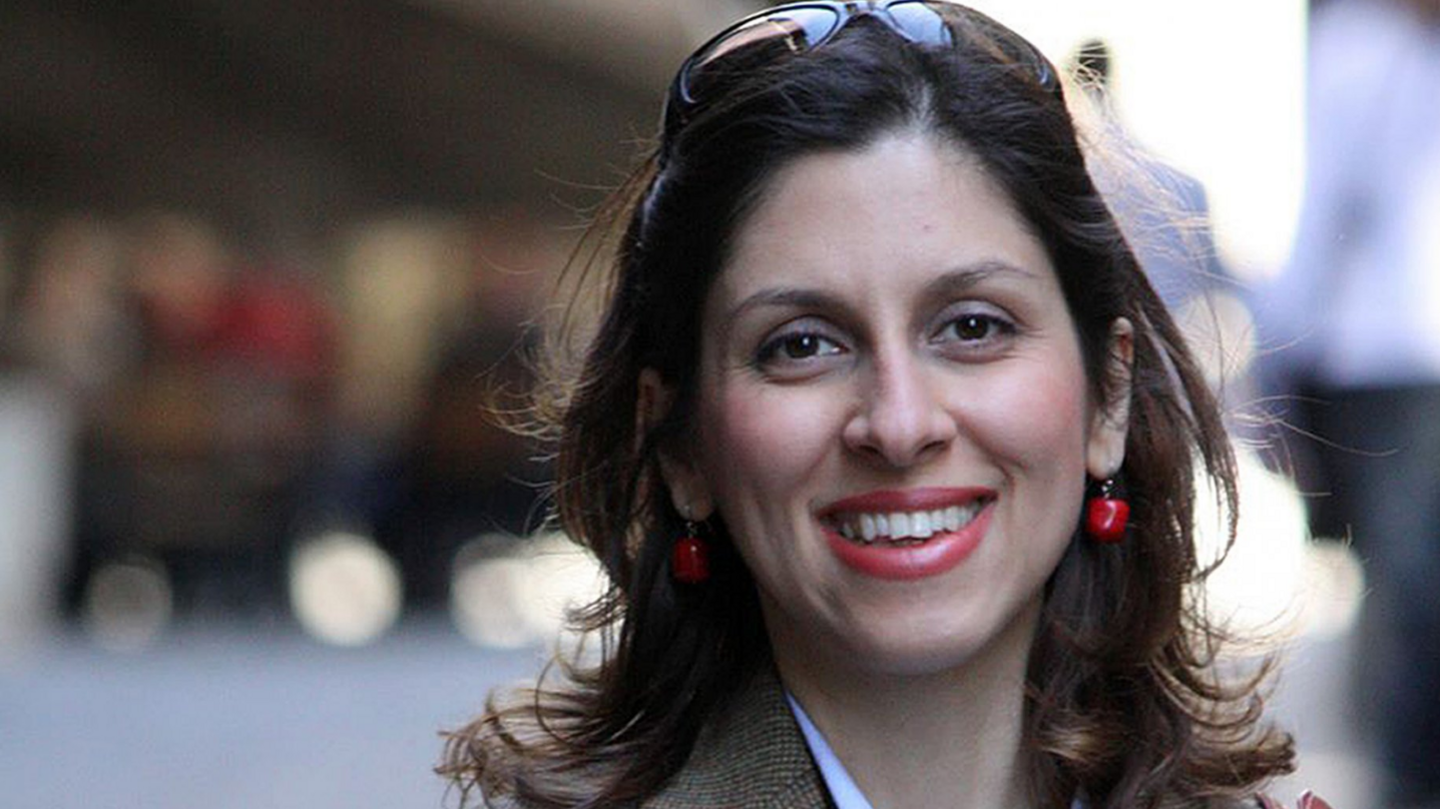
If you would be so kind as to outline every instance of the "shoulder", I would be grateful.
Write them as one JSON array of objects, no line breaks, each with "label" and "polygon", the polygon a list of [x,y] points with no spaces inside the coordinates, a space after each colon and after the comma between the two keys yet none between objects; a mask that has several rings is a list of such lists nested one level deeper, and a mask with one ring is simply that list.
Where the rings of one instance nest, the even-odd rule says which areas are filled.
[{"label": "shoulder", "polygon": [[[753,676],[723,708],[705,724],[688,760],[660,791],[636,804],[609,808],[613,809],[827,809],[830,804],[819,773],[813,763],[803,737],[788,706],[778,676],[768,666]],[[535,809],[531,804],[510,794],[486,795],[482,805],[488,809]],[[583,802],[577,793],[577,804]]]},{"label": "shoulder", "polygon": [[721,807],[755,807],[759,809],[821,809],[828,805],[825,791],[803,738],[784,697],[783,688],[774,672],[766,667],[704,729],[689,760],[663,790],[642,805],[647,809],[695,809]]}]

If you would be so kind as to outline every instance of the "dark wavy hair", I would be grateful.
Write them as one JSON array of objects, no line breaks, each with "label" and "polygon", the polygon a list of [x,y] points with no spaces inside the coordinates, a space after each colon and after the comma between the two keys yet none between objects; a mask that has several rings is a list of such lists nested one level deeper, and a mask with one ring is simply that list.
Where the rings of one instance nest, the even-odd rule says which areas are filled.
[{"label": "dark wavy hair", "polygon": [[[644,801],[685,763],[701,727],[770,656],[754,582],[718,524],[712,578],[704,587],[681,589],[669,575],[668,550],[684,526],[659,481],[657,449],[686,438],[693,413],[702,304],[737,232],[778,169],[807,154],[859,150],[894,132],[918,132],[974,156],[1008,195],[1048,250],[1077,330],[1095,402],[1130,395],[1130,420],[1123,474],[1132,508],[1131,535],[1120,547],[1073,540],[1049,582],[1027,677],[1025,745],[1030,782],[1039,805],[1065,807],[1079,790],[1095,809],[1173,806],[1242,793],[1291,767],[1292,740],[1261,723],[1261,678],[1225,682],[1215,659],[1224,636],[1186,594],[1208,571],[1195,551],[1193,528],[1197,486],[1207,477],[1235,534],[1236,467],[1215,399],[1090,177],[1062,91],[1039,81],[1015,34],[968,11],[951,21],[956,43],[943,48],[906,42],[884,26],[859,18],[822,47],[731,74],[675,126],[602,210],[575,260],[570,314],[556,330],[560,358],[535,407],[556,452],[555,506],[560,527],[595,554],[611,578],[608,594],[571,618],[600,642],[598,663],[558,658],[557,683],[489,699],[485,715],[450,735],[440,768],[466,797],[473,789],[535,807],[604,807]],[[650,366],[678,391],[663,421],[638,434],[637,378]],[[1135,324],[1132,383],[1126,392],[1105,375],[1109,329],[1118,317]],[[582,328],[574,315],[595,306],[599,324]]]}]

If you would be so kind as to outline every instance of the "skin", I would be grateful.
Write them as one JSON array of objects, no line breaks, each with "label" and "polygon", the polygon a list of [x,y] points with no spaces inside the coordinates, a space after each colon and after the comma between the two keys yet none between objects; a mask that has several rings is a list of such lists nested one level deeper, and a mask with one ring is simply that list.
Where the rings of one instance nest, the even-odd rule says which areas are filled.
[{"label": "skin", "polygon": [[[861,151],[807,155],[780,171],[737,237],[733,255],[707,298],[702,317],[700,392],[694,446],[662,455],[662,471],[678,510],[700,520],[719,510],[757,583],[780,674],[875,807],[1025,805],[1025,790],[1017,775],[1026,662],[1037,624],[1043,588],[1078,524],[1087,474],[1107,478],[1122,465],[1127,414],[1123,404],[1103,409],[1090,400],[1076,332],[1047,252],[1002,192],[967,154],[922,134],[906,132],[885,137]],[[867,497],[935,496],[983,505],[978,544],[957,563],[905,581],[876,577],[845,563],[836,552],[835,506]],[[642,414],[658,412],[672,396],[655,373],[641,380]],[[1111,352],[1123,378],[1129,363],[1131,326],[1121,319],[1112,328]]]}]

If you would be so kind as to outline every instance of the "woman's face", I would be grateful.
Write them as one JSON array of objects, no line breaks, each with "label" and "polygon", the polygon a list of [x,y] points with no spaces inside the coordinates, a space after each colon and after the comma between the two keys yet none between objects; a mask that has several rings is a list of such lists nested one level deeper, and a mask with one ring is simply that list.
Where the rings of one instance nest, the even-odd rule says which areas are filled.
[{"label": "woman's face", "polygon": [[856,666],[879,673],[922,673],[954,668],[986,652],[1011,647],[1022,659],[1033,632],[1042,590],[1078,523],[1087,471],[1100,478],[1120,467],[1124,425],[1103,417],[1090,399],[1077,334],[1046,251],[1000,189],[963,153],[920,136],[893,136],[861,151],[807,155],[778,174],[743,229],[704,306],[695,443],[665,458],[664,470],[677,506],[700,516],[718,509],[758,585],[768,630],[782,665]]}]

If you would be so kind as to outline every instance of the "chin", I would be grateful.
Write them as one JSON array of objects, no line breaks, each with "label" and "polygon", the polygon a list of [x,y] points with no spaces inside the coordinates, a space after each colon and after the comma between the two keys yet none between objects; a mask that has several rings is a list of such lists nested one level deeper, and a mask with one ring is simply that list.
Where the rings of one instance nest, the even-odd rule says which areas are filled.
[{"label": "chin", "polygon": [[1022,675],[1038,622],[1040,604],[1037,600],[1033,605],[1027,605],[1009,620],[982,621],[946,627],[944,619],[951,616],[923,615],[886,624],[881,633],[866,633],[848,651],[861,668],[872,674],[888,676],[928,676],[971,669],[1017,668]]},{"label": "chin", "polygon": [[870,659],[870,668],[873,674],[890,677],[927,677],[964,670],[980,655],[980,648],[952,648],[940,649],[932,646],[928,648],[910,648],[889,650],[887,654]]}]

